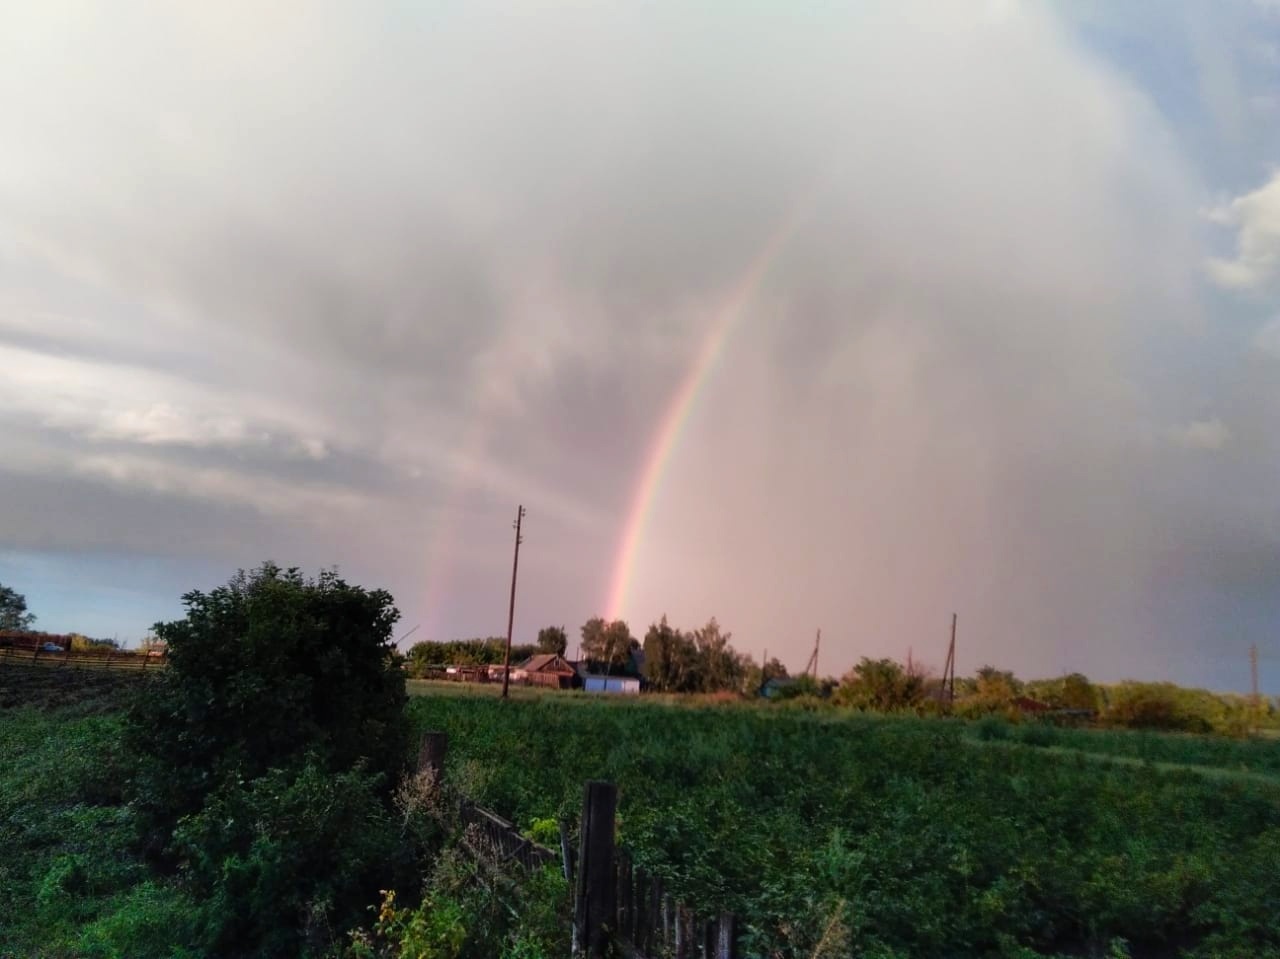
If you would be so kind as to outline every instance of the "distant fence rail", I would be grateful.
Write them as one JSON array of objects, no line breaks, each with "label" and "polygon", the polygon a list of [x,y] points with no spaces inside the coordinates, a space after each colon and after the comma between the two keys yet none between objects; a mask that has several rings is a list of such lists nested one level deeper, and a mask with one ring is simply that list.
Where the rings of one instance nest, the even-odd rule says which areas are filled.
[{"label": "distant fence rail", "polygon": [[[499,865],[515,862],[530,870],[560,862],[560,856],[552,850],[536,843],[521,834],[515,825],[493,812],[464,799],[460,805],[461,818],[466,832],[479,837],[485,854]],[[472,852],[481,852],[473,845]]]},{"label": "distant fence rail", "polygon": [[96,652],[50,651],[3,646],[0,650],[0,665],[9,664],[33,665],[50,668],[117,670],[138,672],[157,671],[166,668],[165,657],[142,655],[111,650],[103,653]]}]

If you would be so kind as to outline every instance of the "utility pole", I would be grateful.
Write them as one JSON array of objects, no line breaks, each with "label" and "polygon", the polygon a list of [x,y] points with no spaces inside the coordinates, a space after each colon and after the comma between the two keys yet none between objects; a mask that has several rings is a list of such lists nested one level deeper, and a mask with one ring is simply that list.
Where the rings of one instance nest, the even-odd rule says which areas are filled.
[{"label": "utility pole", "polygon": [[948,696],[950,702],[954,704],[955,694],[955,653],[957,614],[953,613],[950,641],[942,678],[942,687]]},{"label": "utility pole", "polygon": [[510,660],[513,626],[519,551],[522,540],[521,530],[523,517],[526,511],[523,506],[519,504],[516,519],[513,525],[515,529],[515,540],[508,623],[504,661],[502,699],[508,699],[510,672]]},{"label": "utility pole", "polygon": [[821,629],[817,630],[814,648],[810,658],[805,668],[805,673],[809,675],[816,681],[818,676],[817,665],[821,634]]}]

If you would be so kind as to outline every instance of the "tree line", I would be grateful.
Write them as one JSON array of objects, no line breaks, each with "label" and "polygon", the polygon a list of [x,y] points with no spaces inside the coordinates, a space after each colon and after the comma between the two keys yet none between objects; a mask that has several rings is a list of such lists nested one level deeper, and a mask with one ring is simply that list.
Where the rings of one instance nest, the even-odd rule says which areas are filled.
[{"label": "tree line", "polygon": [[[640,677],[646,690],[663,693],[760,695],[768,685],[769,698],[782,702],[804,701],[876,713],[948,714],[973,718],[994,714],[1014,718],[1043,713],[1121,727],[1238,734],[1259,726],[1280,725],[1280,710],[1270,697],[1253,703],[1248,697],[1180,687],[1174,684],[1130,681],[1100,685],[1079,672],[1047,679],[1021,680],[1013,672],[988,665],[955,681],[954,696],[941,680],[917,663],[902,663],[894,659],[864,657],[841,677],[792,676],[776,656],[763,664],[732,647],[732,635],[713,617],[700,628],[685,630],[672,625],[665,615],[637,639],[625,621],[593,617],[581,626],[579,654],[589,672]],[[408,653],[410,674],[424,674],[426,665],[493,665],[503,663],[505,639],[495,638],[417,643]],[[512,645],[512,664],[522,663],[537,652],[568,656],[568,635],[564,625],[541,628],[535,643]]]}]

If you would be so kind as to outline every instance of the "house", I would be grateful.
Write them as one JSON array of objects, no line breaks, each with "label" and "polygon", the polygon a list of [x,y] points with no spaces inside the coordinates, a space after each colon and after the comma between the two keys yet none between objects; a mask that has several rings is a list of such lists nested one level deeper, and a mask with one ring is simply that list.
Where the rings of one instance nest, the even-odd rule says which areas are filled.
[{"label": "house", "polygon": [[631,676],[618,676],[594,674],[587,674],[582,677],[585,691],[617,694],[638,695],[640,691],[640,678]]},{"label": "house", "polygon": [[575,667],[558,654],[551,653],[535,654],[519,667],[529,684],[565,689],[573,688],[576,675]]},{"label": "house", "polygon": [[793,684],[795,680],[790,677],[781,677],[775,676],[768,679],[762,686],[760,691],[760,695],[765,698],[770,699],[776,698],[785,689]]}]

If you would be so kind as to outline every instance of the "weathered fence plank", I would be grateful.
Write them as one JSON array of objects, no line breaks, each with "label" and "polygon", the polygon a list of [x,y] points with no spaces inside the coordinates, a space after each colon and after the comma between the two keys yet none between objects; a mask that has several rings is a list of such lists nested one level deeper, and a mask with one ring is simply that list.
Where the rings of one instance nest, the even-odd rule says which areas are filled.
[{"label": "weathered fence plank", "polygon": [[421,740],[418,758],[418,772],[425,772],[430,771],[438,783],[442,777],[444,764],[448,746],[448,736],[446,732],[440,731],[429,731],[424,733]]},{"label": "weathered fence plank", "polygon": [[577,865],[578,877],[575,911],[576,941],[581,954],[591,959],[602,959],[607,953],[616,922],[616,899],[614,854],[617,789],[613,783],[590,781],[585,785],[583,809],[580,831],[580,848]]}]

